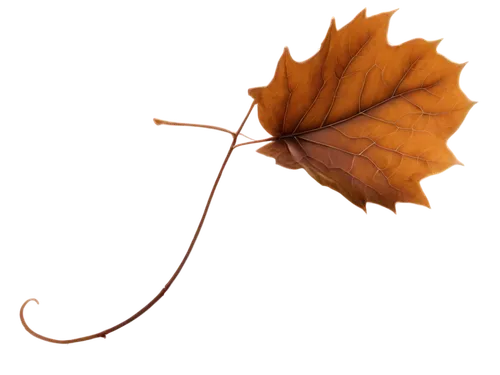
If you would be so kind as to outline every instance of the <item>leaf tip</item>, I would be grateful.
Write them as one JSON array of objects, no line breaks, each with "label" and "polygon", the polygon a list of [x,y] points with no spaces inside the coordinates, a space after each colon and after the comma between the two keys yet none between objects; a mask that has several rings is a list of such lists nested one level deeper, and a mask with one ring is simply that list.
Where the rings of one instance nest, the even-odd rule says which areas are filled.
[{"label": "leaf tip", "polygon": [[366,4],[361,7],[361,8],[358,12],[359,15],[360,13],[360,17],[366,18],[367,16],[368,18],[368,6]]},{"label": "leaf tip", "polygon": [[337,24],[338,20],[336,16],[333,13],[330,17],[330,19],[328,21],[328,26],[326,27],[332,27],[337,28]]},{"label": "leaf tip", "polygon": [[422,199],[420,199],[409,202],[409,203],[413,203],[418,205],[423,206],[429,209],[431,209],[431,206],[427,198],[425,197]]},{"label": "leaf tip", "polygon": [[471,62],[469,61],[462,61],[458,64],[460,65],[460,70],[463,71],[469,66]]},{"label": "leaf tip", "polygon": [[259,101],[260,97],[260,95],[262,88],[260,87],[255,87],[257,88],[252,88],[248,89],[248,95],[252,97],[255,101]]},{"label": "leaf tip", "polygon": [[387,10],[387,13],[394,17],[394,16],[400,12],[402,11],[400,10],[404,8],[398,7],[394,8],[391,8]]},{"label": "leaf tip", "polygon": [[441,38],[436,40],[430,41],[428,42],[436,49],[441,42],[442,42],[444,38]]},{"label": "leaf tip", "polygon": [[287,57],[291,57],[290,51],[288,46],[285,46],[283,50],[283,55],[285,55]]},{"label": "leaf tip", "polygon": [[364,215],[369,215],[370,213],[370,208],[369,208],[367,203],[366,202],[364,203],[359,205],[358,208]]}]

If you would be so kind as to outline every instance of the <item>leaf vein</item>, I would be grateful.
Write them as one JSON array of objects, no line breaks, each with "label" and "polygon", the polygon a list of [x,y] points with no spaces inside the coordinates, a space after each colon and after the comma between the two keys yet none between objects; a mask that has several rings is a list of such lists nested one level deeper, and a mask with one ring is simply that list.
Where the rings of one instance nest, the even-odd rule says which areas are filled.
[{"label": "leaf vein", "polygon": [[361,52],[372,39],[372,36],[369,36],[365,42],[363,44],[358,50],[355,55],[352,56],[347,64],[344,68],[337,84],[333,95],[332,102],[327,113],[324,118],[321,125],[320,124],[320,128],[322,128],[331,112],[336,101],[337,93],[341,85],[342,81],[345,77],[345,74],[351,65],[354,60],[358,57]]}]

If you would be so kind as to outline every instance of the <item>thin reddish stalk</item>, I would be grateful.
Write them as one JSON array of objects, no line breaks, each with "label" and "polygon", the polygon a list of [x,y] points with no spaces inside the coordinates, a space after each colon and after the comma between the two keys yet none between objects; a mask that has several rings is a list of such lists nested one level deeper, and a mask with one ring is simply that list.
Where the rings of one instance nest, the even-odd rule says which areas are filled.
[{"label": "thin reddish stalk", "polygon": [[[233,151],[238,137],[252,110],[256,103],[253,102],[241,125],[235,133],[223,130],[232,134],[233,140],[214,183],[201,218],[190,245],[184,257],[175,272],[159,294],[140,310],[129,318],[122,322],[112,327],[98,333],[91,335],[73,339],[63,340],[53,339],[39,334],[32,330],[27,324],[24,317],[24,308],[30,301],[34,301],[38,304],[37,299],[29,299],[22,304],[20,311],[20,319],[25,329],[33,336],[45,341],[61,344],[67,344],[91,340],[97,338],[106,338],[107,335],[117,330],[130,323],[142,315],[161,299],[180,273],[193,249],[206,217],[211,203],[222,174]],[[207,126],[199,126],[202,127],[209,127]],[[215,130],[221,130],[221,128]]]},{"label": "thin reddish stalk", "polygon": [[162,127],[166,126],[170,126],[176,128],[194,128],[211,130],[215,130],[224,133],[232,135],[234,137],[235,133],[233,129],[224,127],[225,126],[208,124],[194,122],[178,121],[173,121],[165,120],[158,118],[153,118],[154,125],[161,125]]},{"label": "thin reddish stalk", "polygon": [[271,137],[267,138],[258,140],[254,140],[250,142],[246,142],[235,145],[234,148],[236,148],[242,146],[254,144],[265,142],[274,141],[279,139],[279,137]]}]

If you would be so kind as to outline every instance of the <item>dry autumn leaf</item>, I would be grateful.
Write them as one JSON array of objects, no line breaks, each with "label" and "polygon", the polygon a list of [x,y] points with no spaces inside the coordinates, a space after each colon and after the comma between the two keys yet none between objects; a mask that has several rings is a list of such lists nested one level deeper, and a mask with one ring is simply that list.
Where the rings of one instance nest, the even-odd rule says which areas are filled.
[{"label": "dry autumn leaf", "polygon": [[[194,126],[229,133],[233,138],[213,186],[200,221],[186,253],[174,274],[155,298],[130,318],[99,333],[73,339],[63,340],[54,339],[38,334],[27,325],[23,314],[25,306],[35,298],[27,300],[21,307],[20,316],[22,324],[29,333],[42,340],[61,344],[85,341],[106,336],[135,320],[160,300],[176,279],[187,261],[196,242],[222,174],[233,151],[240,146],[272,141],[258,150],[262,154],[273,157],[279,165],[292,169],[303,168],[318,182],[339,192],[356,205],[365,209],[367,201],[377,203],[394,211],[396,201],[429,205],[419,183],[425,177],[440,172],[459,162],[446,145],[447,140],[458,128],[473,104],[458,87],[459,74],[464,65],[451,62],[436,52],[437,42],[415,39],[398,46],[389,46],[386,36],[390,18],[394,11],[367,18],[364,10],[349,24],[337,31],[333,21],[318,53],[308,60],[300,63],[293,60],[286,48],[279,62],[275,75],[269,86],[250,89],[249,94],[255,99],[243,121],[236,132],[215,126],[154,120],[157,125]],[[274,137],[237,144],[238,138],[255,104],[257,105],[260,123]]]},{"label": "dry autumn leaf", "polygon": [[366,211],[366,202],[374,202],[395,211],[395,202],[408,202],[429,206],[428,201],[420,186],[420,181],[427,176],[438,173],[459,162],[446,145],[446,141],[458,128],[473,104],[459,88],[459,75],[465,64],[455,64],[436,52],[439,41],[429,42],[422,39],[415,39],[397,46],[389,45],[386,37],[390,18],[394,12],[383,13],[368,18],[363,10],[346,26],[336,31],[334,19],[318,53],[304,62],[295,62],[286,47],[278,63],[274,78],[268,86],[250,89],[249,93],[258,105],[259,120],[266,131],[276,138],[273,142],[259,149],[260,153],[275,158],[277,164],[290,169],[303,168],[319,183],[338,191],[353,203]]}]

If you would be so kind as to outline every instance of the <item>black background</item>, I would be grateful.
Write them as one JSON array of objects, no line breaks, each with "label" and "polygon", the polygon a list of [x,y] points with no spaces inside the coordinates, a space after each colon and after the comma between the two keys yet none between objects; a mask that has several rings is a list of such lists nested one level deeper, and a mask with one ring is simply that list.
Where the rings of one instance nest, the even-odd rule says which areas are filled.
[{"label": "black background", "polygon": [[[391,331],[395,341],[404,338],[449,340],[458,345],[475,333],[467,328],[474,310],[482,310],[482,296],[492,276],[487,269],[488,247],[472,246],[470,236],[475,218],[486,213],[477,193],[481,159],[478,146],[490,108],[481,105],[481,112],[473,115],[473,128],[457,139],[457,149],[474,161],[474,168],[465,170],[465,177],[441,178],[441,184],[433,186],[433,198],[441,200],[441,217],[416,217],[414,209],[403,209],[400,225],[391,225],[391,217],[370,217],[369,225],[362,225],[340,201],[328,200],[327,193],[313,193],[301,178],[281,177],[270,161],[250,161],[244,153],[232,163],[232,175],[225,178],[223,199],[217,200],[217,215],[209,219],[208,240],[201,243],[201,256],[192,258],[193,272],[185,274],[185,286],[141,329],[130,329],[127,337],[113,337],[113,345],[82,345],[80,352],[129,352],[144,355],[182,348],[239,356],[258,345],[263,353],[280,346],[328,337],[334,346],[343,345],[340,332],[349,331],[367,341]],[[158,275],[176,260],[176,249],[184,246],[184,232],[191,231],[193,216],[199,215],[200,193],[208,189],[208,169],[217,167],[216,155],[226,150],[222,137],[177,137],[173,129],[147,130],[142,137],[125,138],[118,135],[110,148],[109,139],[94,139],[92,145],[70,142],[47,149],[40,157],[25,164],[24,169],[38,193],[28,196],[15,219],[33,228],[29,236],[19,236],[19,249],[34,239],[42,248],[27,253],[35,272],[26,272],[15,286],[14,295],[49,295],[49,301],[34,318],[33,327],[57,327],[59,336],[71,334],[71,327],[102,327],[104,320],[118,319],[129,303],[141,303],[160,284]],[[231,5],[198,4],[194,9],[179,3],[164,10],[165,18],[153,16],[145,27],[144,49],[150,52],[141,63],[144,86],[140,100],[144,110],[175,111],[178,119],[238,119],[240,105],[246,101],[238,95],[249,79],[262,79],[263,72],[270,70],[271,48],[278,46],[281,39],[296,40],[298,56],[319,37],[319,24],[327,24],[328,8],[337,7],[337,15],[349,16],[358,4],[331,2],[324,5],[306,1],[301,7],[251,4]],[[488,95],[482,33],[473,31],[485,10],[483,4],[466,8],[442,5],[430,10],[429,5],[401,3],[402,8],[409,7],[409,17],[401,17],[401,24],[393,26],[394,39],[399,39],[399,31],[449,31],[449,55],[473,56],[473,73],[465,73],[465,87],[473,87],[473,96]],[[28,354],[48,351],[44,345],[24,345],[22,335],[15,338],[18,350]],[[377,2],[377,7],[390,7],[390,3]]]}]

